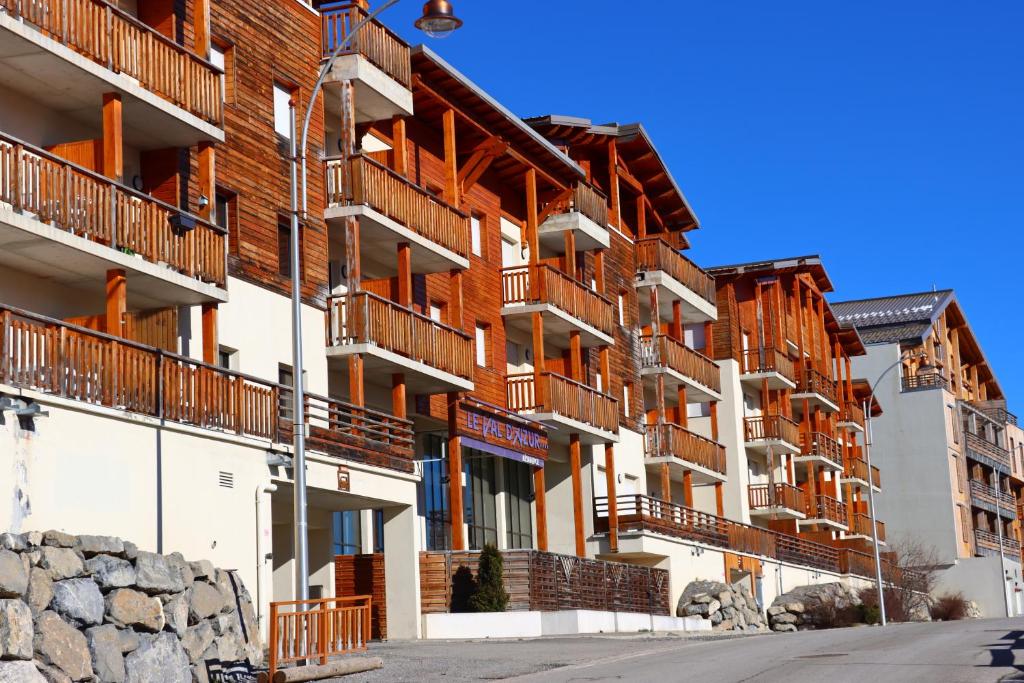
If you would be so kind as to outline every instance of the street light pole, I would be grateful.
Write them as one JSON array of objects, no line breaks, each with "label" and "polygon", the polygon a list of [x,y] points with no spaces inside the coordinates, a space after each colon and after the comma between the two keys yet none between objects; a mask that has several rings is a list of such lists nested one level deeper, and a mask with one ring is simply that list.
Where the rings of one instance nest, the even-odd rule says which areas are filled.
[{"label": "street light pole", "polygon": [[995,478],[996,520],[996,524],[998,536],[1000,563],[1000,574],[999,581],[1004,597],[1004,605],[1007,618],[1011,617],[1011,607],[1009,594],[1007,593],[1005,555],[1003,544],[1003,528],[1001,512],[1001,497],[1002,493],[1000,477],[998,470],[993,469],[993,474]]}]

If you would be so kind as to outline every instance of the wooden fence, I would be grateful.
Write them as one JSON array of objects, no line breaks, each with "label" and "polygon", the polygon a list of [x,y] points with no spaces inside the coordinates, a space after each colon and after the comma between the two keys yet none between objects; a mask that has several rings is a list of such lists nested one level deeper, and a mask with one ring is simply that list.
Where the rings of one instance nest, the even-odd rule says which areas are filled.
[{"label": "wooden fence", "polygon": [[384,553],[374,553],[372,554],[340,555],[335,556],[335,596],[351,596],[368,595],[372,596],[371,611],[371,625],[370,638],[374,640],[385,640],[387,636],[386,587]]},{"label": "wooden fence", "polygon": [[314,600],[270,602],[269,644],[269,677],[272,681],[275,673],[284,666],[306,661],[326,664],[329,657],[365,650],[369,639],[372,596],[357,596]]},{"label": "wooden fence", "polygon": [[775,483],[774,485],[768,484],[753,484],[748,486],[748,498],[749,506],[752,510],[777,507],[785,508],[802,513],[807,509],[804,491],[798,487],[784,483]]}]

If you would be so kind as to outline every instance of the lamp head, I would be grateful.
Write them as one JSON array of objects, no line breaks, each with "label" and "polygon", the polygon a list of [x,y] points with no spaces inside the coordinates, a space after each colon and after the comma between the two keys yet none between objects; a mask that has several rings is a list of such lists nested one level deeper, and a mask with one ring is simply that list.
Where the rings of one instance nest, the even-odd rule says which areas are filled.
[{"label": "lamp head", "polygon": [[424,4],[422,16],[413,24],[419,29],[423,31],[428,35],[435,38],[444,38],[463,25],[463,21],[454,15],[451,4],[448,0],[430,0]]}]

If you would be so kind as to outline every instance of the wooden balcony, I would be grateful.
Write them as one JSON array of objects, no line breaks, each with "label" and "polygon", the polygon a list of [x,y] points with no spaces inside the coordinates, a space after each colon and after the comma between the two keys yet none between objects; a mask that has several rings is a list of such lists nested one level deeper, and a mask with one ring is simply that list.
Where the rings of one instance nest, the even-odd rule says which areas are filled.
[{"label": "wooden balcony", "polygon": [[618,441],[618,404],[617,400],[591,387],[554,373],[546,372],[541,374],[541,382],[538,389],[534,373],[513,374],[506,377],[507,399],[508,409],[521,414],[530,414],[536,419],[555,427],[549,434],[549,440],[560,443],[567,443],[571,433],[579,434],[582,443],[592,445]]},{"label": "wooden balcony", "polygon": [[759,390],[767,380],[769,389],[794,389],[796,385],[796,373],[794,363],[786,353],[773,347],[758,349],[750,349],[742,351],[740,357],[740,380],[749,383]]},{"label": "wooden balcony", "polygon": [[965,428],[963,432],[965,439],[966,455],[970,458],[996,469],[1006,476],[1012,471],[1009,452],[1005,449],[970,431]]},{"label": "wooden balcony", "polygon": [[948,381],[942,373],[938,372],[926,373],[926,374],[903,376],[901,380],[901,387],[903,392],[908,392],[933,389],[948,389]]},{"label": "wooden balcony", "polygon": [[[192,359],[10,307],[0,306],[0,384],[43,392],[68,399],[211,430],[283,444],[291,444],[291,387],[201,363]],[[311,449],[348,459],[408,472],[413,472],[413,434],[411,421],[314,394],[307,394],[305,413]]]},{"label": "wooden balcony", "polygon": [[328,360],[345,362],[354,354],[362,355],[365,376],[370,383],[378,379],[390,388],[392,373],[405,373],[408,393],[431,394],[473,390],[474,355],[473,340],[470,335],[370,292],[362,291],[354,294],[330,299],[328,303],[327,339]]},{"label": "wooden balcony", "polygon": [[858,457],[847,460],[844,466],[843,474],[841,478],[841,483],[848,483],[864,487],[871,486],[877,491],[881,491],[880,478],[880,471],[878,467],[874,466],[868,467],[866,460]]},{"label": "wooden balcony", "polygon": [[676,391],[680,385],[685,386],[688,402],[721,401],[720,370],[716,363],[697,351],[674,339],[665,335],[659,335],[656,339],[649,335],[644,335],[639,338],[641,363],[641,373],[647,384],[653,384],[658,374],[663,374],[666,389]]},{"label": "wooden balcony", "polygon": [[749,450],[763,453],[767,453],[769,449],[776,455],[784,453],[798,453],[800,449],[800,433],[797,424],[785,416],[769,414],[744,418],[744,446]]},{"label": "wooden balcony", "polygon": [[532,314],[539,311],[543,316],[546,345],[559,349],[568,349],[570,332],[579,332],[584,347],[613,344],[613,305],[608,299],[566,274],[547,264],[539,263],[502,269],[502,314],[508,327],[526,334],[532,333]]},{"label": "wooden balcony", "polygon": [[[346,80],[351,82],[355,91],[356,123],[365,123],[413,114],[411,51],[408,44],[383,24],[375,20],[362,26],[349,45],[342,50],[325,82],[325,108],[328,116],[340,120],[340,84]],[[366,11],[354,2],[334,2],[320,5],[322,46],[322,57],[327,59],[351,33],[352,29],[367,17]]]},{"label": "wooden balcony", "polygon": [[816,407],[826,412],[839,412],[839,405],[837,383],[833,380],[812,366],[809,360],[805,362],[800,370],[796,389],[791,395],[795,408],[802,410],[803,402],[807,401],[810,410]]},{"label": "wooden balcony", "polygon": [[830,468],[836,471],[843,471],[842,448],[838,441],[830,436],[821,432],[800,432],[800,439],[801,449],[794,459],[795,463],[808,462],[813,462]]},{"label": "wooden balcony", "polygon": [[[145,308],[226,300],[226,234],[221,228],[163,202],[10,136],[0,134],[0,265],[76,289],[89,296],[104,296],[106,272],[117,267],[127,271],[133,307]],[[176,231],[169,219],[179,216],[195,225],[187,232]]]},{"label": "wooden balcony", "polygon": [[371,158],[358,155],[346,160],[332,157],[326,161],[326,183],[328,207],[324,214],[329,226],[331,258],[343,260],[346,247],[343,230],[346,218],[354,216],[359,220],[359,241],[362,276],[370,278],[388,278],[398,274],[397,246],[407,242],[412,250],[411,265],[413,273],[421,274],[469,268],[470,220],[468,216]]},{"label": "wooden balcony", "polygon": [[[849,538],[853,537],[868,540],[872,540],[871,519],[868,514],[860,513],[854,513],[849,521],[849,528],[845,537]],[[876,521],[877,537],[880,544],[885,543],[885,524],[881,521]]]},{"label": "wooden balcony", "polygon": [[751,517],[778,519],[804,519],[807,508],[804,491],[794,485],[783,483],[773,484],[752,484],[748,486],[748,503]]},{"label": "wooden balcony", "polygon": [[969,484],[972,505],[985,510],[994,514],[998,513],[1005,519],[1017,519],[1017,502],[1011,494],[996,489],[981,481],[971,479]]},{"label": "wooden balcony", "polygon": [[[659,318],[669,321],[673,320],[672,301],[681,301],[683,322],[687,324],[713,321],[717,319],[717,306],[716,291],[713,278],[684,256],[669,243],[660,237],[650,237],[637,240],[635,246],[637,270],[635,282],[636,287],[657,287],[659,295]],[[642,294],[638,297],[642,313],[649,316],[651,305],[649,297]]]},{"label": "wooden balcony", "polygon": [[841,408],[839,419],[838,426],[861,432],[865,431],[865,417],[863,408],[855,403],[848,402]]},{"label": "wooden balcony", "polygon": [[540,244],[548,253],[563,254],[565,250],[565,230],[572,230],[576,251],[585,251],[608,248],[610,244],[607,199],[603,193],[585,182],[579,182],[562,200],[556,200],[544,208],[545,217],[538,229]]},{"label": "wooden balcony", "polygon": [[[840,573],[850,575],[871,578],[876,577],[876,568],[873,555],[855,550],[851,548],[838,548],[840,568]],[[883,567],[889,570],[888,572],[891,576],[892,570],[883,560]]]},{"label": "wooden balcony", "polygon": [[845,531],[848,523],[846,503],[831,497],[819,494],[808,500],[808,505],[805,519],[798,522],[800,528],[810,525],[828,526]]},{"label": "wooden balcony", "polygon": [[[982,529],[975,529],[975,537],[978,554],[998,554],[1000,546],[998,534]],[[1010,538],[1004,535],[1002,539],[1002,545],[1004,553],[1009,556],[1019,560],[1021,556],[1020,545],[1016,539]]]},{"label": "wooden balcony", "polygon": [[644,439],[646,463],[653,466],[659,466],[664,463],[671,465],[671,471],[674,479],[682,480],[684,471],[689,471],[694,477],[694,483],[712,483],[722,481],[726,478],[726,455],[724,446],[674,423],[644,425]]},{"label": "wooden balcony", "polygon": [[[191,146],[205,139],[222,140],[222,70],[112,4],[101,0],[0,0],[0,84],[11,90],[22,92],[52,109],[72,117],[80,117],[83,110],[95,110],[95,119],[89,122],[98,125],[103,92],[115,91],[123,94],[126,142],[142,149]],[[49,87],[37,87],[40,77]]]}]

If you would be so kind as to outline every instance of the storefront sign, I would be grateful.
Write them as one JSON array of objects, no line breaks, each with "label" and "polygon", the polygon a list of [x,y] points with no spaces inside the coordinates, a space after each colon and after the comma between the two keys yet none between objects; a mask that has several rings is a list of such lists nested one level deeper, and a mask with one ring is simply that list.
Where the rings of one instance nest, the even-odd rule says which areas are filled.
[{"label": "storefront sign", "polygon": [[459,430],[465,446],[528,464],[535,467],[543,467],[548,452],[548,439],[543,426],[529,422],[510,414],[504,414],[497,410],[471,403],[465,402],[459,405]]}]

